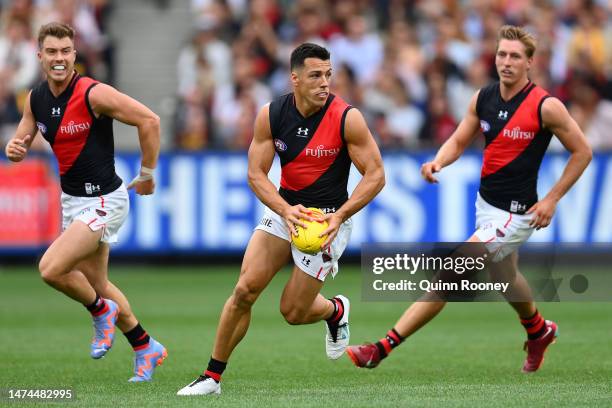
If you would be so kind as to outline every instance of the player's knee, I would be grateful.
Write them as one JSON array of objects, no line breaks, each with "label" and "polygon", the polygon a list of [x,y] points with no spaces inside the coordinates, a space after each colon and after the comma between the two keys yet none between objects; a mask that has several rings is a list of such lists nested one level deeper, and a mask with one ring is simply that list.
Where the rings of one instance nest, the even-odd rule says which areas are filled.
[{"label": "player's knee", "polygon": [[109,285],[107,280],[102,280],[104,281],[94,282],[92,286],[96,293],[102,297],[107,298],[109,297]]},{"label": "player's knee", "polygon": [[239,281],[234,290],[233,295],[233,306],[243,309],[249,309],[255,302],[259,294],[259,290],[253,285],[243,282]]},{"label": "player's knee", "polygon": [[49,285],[53,286],[57,284],[63,272],[57,263],[48,257],[43,256],[39,264],[39,270],[42,280]]},{"label": "player's knee", "polygon": [[287,323],[291,325],[298,325],[303,324],[304,320],[304,313],[300,310],[292,305],[286,305],[281,303],[280,311],[284,318]]}]

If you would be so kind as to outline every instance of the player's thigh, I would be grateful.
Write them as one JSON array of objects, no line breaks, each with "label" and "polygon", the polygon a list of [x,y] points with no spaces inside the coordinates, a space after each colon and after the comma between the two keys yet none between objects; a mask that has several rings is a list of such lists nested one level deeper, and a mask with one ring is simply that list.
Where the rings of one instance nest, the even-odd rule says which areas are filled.
[{"label": "player's thigh", "polygon": [[[497,242],[495,243],[491,242],[489,247],[475,234],[468,239],[467,243],[470,245],[477,245],[475,252],[482,251],[486,251],[487,254],[493,255],[487,265],[487,269],[491,281],[496,282],[514,282],[515,279],[518,272],[518,250],[511,247],[508,243],[504,246],[499,246],[504,244]],[[503,252],[499,254],[501,248],[509,252],[506,256]],[[496,253],[503,256],[494,257]]]},{"label": "player's thigh", "polygon": [[294,266],[289,280],[285,286],[281,299],[281,310],[292,310],[307,311],[314,301],[323,286],[324,282],[308,274],[296,266]]},{"label": "player's thigh", "polygon": [[243,260],[240,274],[236,288],[235,293],[241,296],[257,296],[269,283],[274,276],[283,266],[287,264],[291,254],[290,243],[283,239],[261,230],[255,230],[248,244]]},{"label": "player's thigh", "polygon": [[94,289],[98,292],[103,292],[108,282],[108,260],[110,249],[108,244],[101,242],[96,251],[86,258],[77,263],[74,269],[81,271],[86,277]]},{"label": "player's thigh", "polygon": [[480,257],[487,255],[488,257],[489,250],[485,242],[482,241],[476,233],[471,236],[464,242],[456,248],[456,255],[462,255],[471,257],[475,258]]},{"label": "player's thigh", "polygon": [[491,281],[496,282],[512,283],[516,278],[517,273],[518,275],[518,251],[515,251],[510,254],[498,262],[493,262],[489,265],[488,270]]},{"label": "player's thigh", "polygon": [[66,273],[73,269],[76,264],[94,254],[98,249],[103,230],[92,231],[85,223],[79,221],[75,221],[52,243],[43,256],[40,262],[40,269],[42,273],[53,274],[57,274]]}]

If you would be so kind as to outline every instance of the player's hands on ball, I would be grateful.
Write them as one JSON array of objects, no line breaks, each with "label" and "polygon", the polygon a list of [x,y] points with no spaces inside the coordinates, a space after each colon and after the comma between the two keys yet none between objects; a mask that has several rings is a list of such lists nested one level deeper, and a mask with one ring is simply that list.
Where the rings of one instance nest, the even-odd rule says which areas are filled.
[{"label": "player's hands on ball", "polygon": [[336,236],[343,221],[341,217],[336,213],[329,213],[324,215],[323,219],[328,222],[328,228],[322,232],[319,236],[320,237],[327,235],[327,239],[321,246],[322,250],[327,249],[331,244]]},{"label": "player's hands on ball", "polygon": [[313,221],[315,218],[312,217],[312,212],[307,208],[300,204],[288,207],[281,215],[284,219],[286,223],[293,235],[298,236],[295,226],[298,225],[302,226],[304,228],[308,228],[304,221]]},{"label": "player's hands on ball", "polygon": [[441,166],[439,164],[432,161],[433,162],[428,162],[423,164],[421,168],[421,174],[422,176],[427,182],[432,183],[438,183],[438,179],[433,175],[441,170]]},{"label": "player's hands on ball", "polygon": [[31,139],[31,135],[25,135],[24,139],[12,138],[7,144],[5,149],[5,153],[8,159],[14,162],[18,162],[24,159],[27,154],[28,146]]},{"label": "player's hands on ball", "polygon": [[537,230],[547,227],[550,223],[556,209],[557,202],[554,200],[549,198],[545,198],[533,205],[526,213],[529,214],[533,214],[533,217],[529,225]]}]

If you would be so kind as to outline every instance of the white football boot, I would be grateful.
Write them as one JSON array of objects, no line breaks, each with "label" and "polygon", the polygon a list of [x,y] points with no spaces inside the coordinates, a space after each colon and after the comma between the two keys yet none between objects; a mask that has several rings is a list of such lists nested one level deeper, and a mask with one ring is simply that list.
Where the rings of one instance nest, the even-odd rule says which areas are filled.
[{"label": "white football boot", "polygon": [[[350,332],[349,327],[349,320],[350,302],[348,298],[342,295],[338,295],[334,297],[341,300],[344,310],[342,317],[338,323],[330,328],[330,325],[326,323],[326,354],[329,359],[339,359],[345,351],[349,343]],[[331,332],[335,330],[335,334]]]},{"label": "white football boot", "polygon": [[181,396],[198,395],[210,395],[212,394],[217,395],[221,394],[221,388],[220,384],[213,379],[209,377],[200,376],[200,377],[188,385],[178,391],[177,395]]}]

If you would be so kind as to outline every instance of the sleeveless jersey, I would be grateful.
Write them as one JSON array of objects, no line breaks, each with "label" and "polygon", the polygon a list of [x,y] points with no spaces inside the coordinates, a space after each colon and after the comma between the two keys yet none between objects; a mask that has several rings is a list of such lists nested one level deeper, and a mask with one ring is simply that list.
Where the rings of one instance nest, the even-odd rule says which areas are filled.
[{"label": "sleeveless jersey", "polygon": [[499,81],[481,89],[477,99],[476,109],[485,138],[485,144],[479,193],[484,200],[497,208],[514,213],[523,214],[538,201],[537,192],[537,180],[539,168],[552,136],[550,131],[542,127],[541,108],[543,101],[549,96],[547,92],[530,81],[517,95],[506,101],[502,100]]},{"label": "sleeveless jersey", "polygon": [[347,185],[351,162],[344,138],[344,124],[347,112],[353,107],[335,95],[330,94],[324,107],[317,112],[304,118],[296,108],[293,92],[280,97],[272,102],[269,107],[269,118],[274,145],[282,166],[279,194],[291,205],[301,204],[307,207],[322,208],[329,212],[336,211],[348,198]]},{"label": "sleeveless jersey", "polygon": [[114,161],[114,147],[112,118],[101,116],[96,119],[88,100],[89,91],[99,83],[75,73],[67,89],[56,98],[50,90],[47,81],[42,82],[32,90],[30,104],[38,129],[51,146],[58,161],[62,192],[74,196],[100,196],[116,190],[122,182],[115,172]]}]

